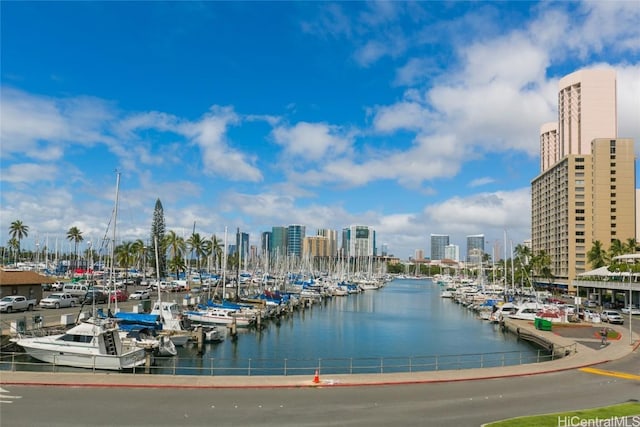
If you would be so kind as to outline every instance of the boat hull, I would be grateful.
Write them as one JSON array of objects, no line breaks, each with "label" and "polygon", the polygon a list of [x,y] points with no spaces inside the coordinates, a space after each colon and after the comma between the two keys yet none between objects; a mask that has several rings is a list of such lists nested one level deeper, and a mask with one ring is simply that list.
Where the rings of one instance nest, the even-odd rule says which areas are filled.
[{"label": "boat hull", "polygon": [[146,357],[144,349],[137,349],[128,353],[120,356],[73,352],[73,349],[55,348],[45,343],[40,344],[37,342],[29,343],[24,340],[19,340],[15,342],[20,346],[33,358],[40,361],[56,365],[73,367],[91,369],[121,371],[144,365],[146,361]]}]

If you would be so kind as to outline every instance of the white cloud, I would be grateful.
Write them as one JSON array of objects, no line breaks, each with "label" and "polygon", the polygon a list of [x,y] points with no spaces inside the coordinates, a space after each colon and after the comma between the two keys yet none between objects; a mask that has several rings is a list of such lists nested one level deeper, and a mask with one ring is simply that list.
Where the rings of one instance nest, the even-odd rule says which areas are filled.
[{"label": "white cloud", "polygon": [[328,125],[324,123],[316,123],[300,122],[291,127],[278,127],[274,129],[272,134],[276,143],[284,147],[285,155],[309,161],[320,161],[327,157],[337,157],[349,152],[350,144],[348,137],[342,136],[341,131],[338,127]]},{"label": "white cloud", "polygon": [[494,178],[488,177],[481,177],[483,178],[478,178],[471,181],[469,184],[470,187],[477,187],[489,184],[495,182]]},{"label": "white cloud", "polygon": [[103,131],[103,126],[112,116],[110,104],[98,99],[87,97],[63,98],[58,99],[29,94],[13,88],[3,86],[0,101],[0,136],[3,154],[11,156],[18,153],[32,159],[49,160],[57,160],[63,156],[64,148],[70,144],[90,145],[111,140]]},{"label": "white cloud", "polygon": [[14,163],[3,169],[0,175],[0,181],[16,183],[31,183],[42,180],[49,181],[56,179],[57,169],[54,165],[48,164],[27,163],[17,164]]},{"label": "white cloud", "polygon": [[200,121],[181,125],[180,130],[195,142],[202,152],[202,160],[205,167],[205,173],[212,175],[219,175],[231,180],[239,180],[255,182],[262,180],[262,174],[259,169],[254,166],[255,160],[241,152],[234,149],[228,144],[226,134],[229,126],[240,123],[240,118],[231,107],[223,107],[213,106],[209,113],[205,114]]},{"label": "white cloud", "polygon": [[430,123],[431,116],[425,107],[415,102],[402,102],[377,108],[374,118],[373,125],[375,130],[382,132],[392,132],[400,129],[413,130],[419,130],[427,128]]}]

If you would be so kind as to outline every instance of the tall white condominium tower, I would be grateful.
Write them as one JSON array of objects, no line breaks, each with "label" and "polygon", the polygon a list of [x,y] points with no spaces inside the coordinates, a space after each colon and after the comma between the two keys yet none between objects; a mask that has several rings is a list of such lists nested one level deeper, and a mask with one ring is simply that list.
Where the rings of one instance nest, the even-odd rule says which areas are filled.
[{"label": "tall white condominium tower", "polygon": [[534,255],[544,251],[551,259],[551,274],[556,285],[572,289],[571,282],[577,275],[590,269],[586,255],[596,240],[601,242],[605,250],[609,250],[612,240],[617,239],[623,242],[636,236],[635,211],[635,157],[633,139],[617,138],[616,78],[615,71],[608,69],[578,70],[559,81],[558,104],[558,122],[543,124],[540,130],[541,173],[532,180],[532,231],[531,248]]},{"label": "tall white condominium tower", "polygon": [[375,233],[374,229],[368,226],[358,225],[353,225],[343,231],[343,239],[346,239],[347,253],[350,257],[361,257],[374,256],[376,255],[375,244]]}]

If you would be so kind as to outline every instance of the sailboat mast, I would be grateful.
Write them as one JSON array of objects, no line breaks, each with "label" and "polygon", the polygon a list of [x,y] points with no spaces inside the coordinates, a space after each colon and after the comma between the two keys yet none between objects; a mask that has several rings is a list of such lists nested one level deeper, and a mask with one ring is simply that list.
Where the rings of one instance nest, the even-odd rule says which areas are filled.
[{"label": "sailboat mast", "polygon": [[[116,233],[117,218],[118,210],[119,192],[120,176],[120,172],[116,172],[117,177],[116,184],[115,201],[113,221],[112,243],[111,248],[111,259],[110,280],[110,284],[116,285],[115,284],[114,272],[115,268],[115,255]],[[116,290],[114,285],[114,307],[117,312],[117,304],[118,300],[117,296],[115,292]],[[111,302],[111,298],[109,298],[109,303]]]}]

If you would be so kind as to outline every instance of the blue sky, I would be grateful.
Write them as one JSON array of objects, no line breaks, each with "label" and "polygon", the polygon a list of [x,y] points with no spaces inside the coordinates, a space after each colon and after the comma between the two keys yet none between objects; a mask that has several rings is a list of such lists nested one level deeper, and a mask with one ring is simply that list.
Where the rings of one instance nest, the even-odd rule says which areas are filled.
[{"label": "blue sky", "polygon": [[539,172],[539,127],[557,118],[557,81],[577,69],[607,66],[618,70],[618,136],[640,140],[640,11],[637,2],[430,2],[1,2],[1,61],[0,242],[7,244],[9,224],[18,218],[30,228],[22,247],[69,245],[64,238],[69,227],[77,226],[94,245],[105,235],[114,205],[116,170],[121,173],[118,240],[148,239],[155,199],[163,202],[167,228],[189,235],[194,224],[199,234],[223,236],[225,228],[250,232],[251,243],[258,245],[259,233],[280,225],[305,224],[309,236],[319,228],[341,229],[355,224],[375,227],[378,246],[386,244],[390,253],[405,259],[421,248],[429,255],[429,234],[448,234],[464,251],[466,235],[485,233],[488,251],[501,254],[504,232],[515,245],[530,237],[530,182]]}]

